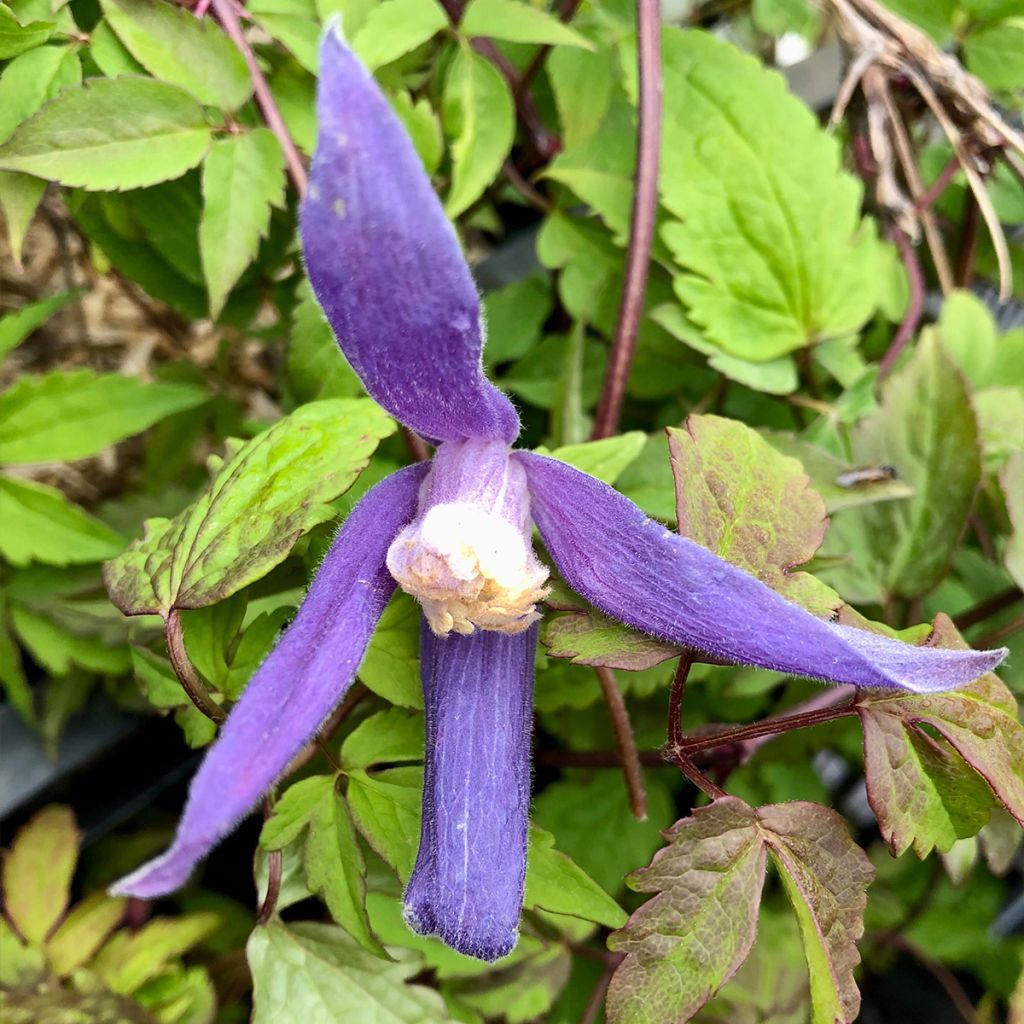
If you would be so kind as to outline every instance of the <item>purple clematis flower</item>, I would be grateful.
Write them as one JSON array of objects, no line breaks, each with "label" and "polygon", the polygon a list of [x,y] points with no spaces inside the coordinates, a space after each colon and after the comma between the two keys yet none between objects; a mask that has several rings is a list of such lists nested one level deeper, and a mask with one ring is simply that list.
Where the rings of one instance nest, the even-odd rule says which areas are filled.
[{"label": "purple clematis flower", "polygon": [[409,139],[374,80],[334,31],[324,42],[318,107],[320,136],[300,222],[309,276],[342,348],[371,395],[391,414],[438,446],[433,462],[404,468],[369,491],[343,525],[292,624],[247,687],[193,781],[176,839],[167,852],[117,884],[117,892],[153,898],[182,886],[197,862],[250,810],[335,708],[354,679],[372,632],[397,583],[423,607],[422,669],[426,711],[425,774],[421,842],[405,898],[405,918],[415,931],[437,935],[458,951],[489,961],[508,953],[516,944],[526,862],[532,688],[538,601],[544,596],[547,571],[531,549],[531,521],[567,583],[602,611],[648,634],[732,661],[837,682],[929,693],[958,686],[997,666],[1006,652],[924,649],[819,619],[707,550],[658,524],[609,486],[557,460],[510,448],[520,429],[515,409],[481,372],[482,330],[479,297],[457,241]]}]

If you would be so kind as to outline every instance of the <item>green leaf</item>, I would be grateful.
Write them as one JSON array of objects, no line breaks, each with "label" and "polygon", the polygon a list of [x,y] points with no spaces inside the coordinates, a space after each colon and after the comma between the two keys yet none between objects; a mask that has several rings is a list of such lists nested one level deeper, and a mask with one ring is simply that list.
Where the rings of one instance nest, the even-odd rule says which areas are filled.
[{"label": "green leaf", "polygon": [[31,726],[36,724],[36,712],[34,698],[23,669],[20,651],[9,629],[7,619],[7,600],[4,591],[0,588],[0,683],[7,698],[25,722]]},{"label": "green leaf", "polygon": [[99,891],[91,894],[73,908],[46,944],[46,958],[53,971],[60,975],[68,975],[88,962],[122,919],[127,902],[124,898],[108,896],[105,892]]},{"label": "green leaf", "polygon": [[90,966],[90,970],[112,991],[123,994],[132,993],[148,980],[157,976],[168,963],[179,957],[217,930],[221,921],[215,913],[201,912],[173,918],[154,918],[137,930],[117,932],[100,951]]},{"label": "green leaf", "polygon": [[872,505],[847,513],[864,525],[866,553],[877,569],[876,577],[889,594],[908,598],[928,592],[941,580],[964,531],[980,476],[980,456],[976,423],[964,379],[940,343],[932,336],[923,336],[909,361],[886,382],[880,411],[858,427],[853,436],[853,451],[859,465],[895,465],[901,479],[912,487],[915,494],[906,500]]},{"label": "green leaf", "polygon": [[1013,93],[1019,93],[1024,87],[1024,17],[994,25],[969,34],[963,43],[964,57],[968,70],[979,78],[991,90]]},{"label": "green leaf", "polygon": [[593,52],[571,47],[556,47],[549,56],[546,67],[551,83],[562,129],[563,143],[566,150],[574,150],[586,144],[597,132],[607,113],[611,101],[615,70],[614,56],[609,49],[601,48]]},{"label": "green leaf", "polygon": [[656,854],[650,866],[633,873],[626,881],[638,891],[657,894],[632,915],[625,928],[609,937],[609,948],[626,953],[609,986],[607,1006],[609,1024],[660,1024],[666,1019],[686,1021],[739,969],[753,945],[768,852],[779,871],[800,923],[810,973],[814,1024],[850,1023],[856,1017],[860,999],[852,975],[859,958],[855,944],[863,930],[864,890],[874,874],[864,853],[852,842],[842,817],[829,809],[807,802],[768,805],[757,810],[728,795],[678,822],[665,833],[670,845]]},{"label": "green leaf", "polygon": [[[912,846],[920,857],[934,848],[947,851],[956,840],[976,834],[988,817],[990,797],[978,783],[978,775],[1013,816],[1024,825],[1024,727],[1018,722],[1016,700],[993,672],[956,691],[925,695],[902,694],[865,690],[859,695],[856,706],[864,728],[865,766],[869,798],[883,836],[896,854]],[[939,614],[929,644],[942,648],[963,649],[967,647],[948,618]],[[936,740],[920,726],[925,725],[938,732],[942,740]]]},{"label": "green leaf", "polygon": [[8,236],[15,264],[20,268],[25,235],[46,188],[46,182],[30,175],[12,172],[0,171],[0,207],[6,217]]},{"label": "green leaf", "polygon": [[423,98],[414,101],[409,92],[400,91],[389,96],[392,107],[409,135],[428,175],[434,174],[439,167],[444,150],[444,143],[439,117],[427,99]]},{"label": "green leaf", "polygon": [[129,651],[124,646],[110,646],[99,637],[79,634],[64,626],[57,619],[15,603],[11,609],[12,622],[20,639],[36,661],[54,675],[64,676],[75,666],[99,674],[120,675],[128,671],[131,661]]},{"label": "green leaf", "polygon": [[833,590],[806,573],[791,570],[809,561],[820,547],[827,524],[824,502],[812,488],[800,462],[781,455],[755,431],[741,422],[708,415],[688,417],[685,429],[668,428],[669,449],[676,486],[677,516],[680,533],[753,575],[786,597],[822,617],[831,614],[842,602]]},{"label": "green leaf", "polygon": [[110,78],[126,75],[136,75],[145,76],[146,70],[131,54],[117,36],[107,21],[100,21],[89,36],[89,55],[103,73]]},{"label": "green leaf", "polygon": [[13,843],[3,860],[3,884],[6,913],[21,935],[30,945],[39,946],[58,923],[68,906],[71,882],[79,852],[80,837],[72,811],[67,807],[52,805],[38,812],[16,835]]},{"label": "green leaf", "polygon": [[26,305],[19,309],[0,317],[0,357],[4,356],[16,347],[56,313],[80,297],[82,291],[75,289],[54,295]]},{"label": "green leaf", "polygon": [[638,457],[646,442],[646,435],[641,431],[630,431],[614,437],[559,447],[550,453],[552,457],[568,463],[608,484],[614,484],[619,477]]},{"label": "green leaf", "polygon": [[317,75],[321,29],[315,18],[315,5],[306,2],[294,3],[289,0],[251,0],[247,7],[260,27],[289,50],[302,67],[313,75]]},{"label": "green leaf", "polygon": [[62,1024],[66,1022],[116,1024],[157,1024],[156,1019],[148,1013],[133,999],[98,988],[90,991],[81,991],[51,982],[37,984],[31,987],[12,991],[0,990],[0,1012],[5,1024]]},{"label": "green leaf", "polygon": [[246,948],[253,979],[253,1024],[336,1024],[341,1020],[380,1022],[384,1024],[427,1024],[449,1020],[439,993],[408,981],[421,970],[422,956],[395,949],[395,961],[385,960],[363,951],[342,929],[320,924],[300,924],[289,928],[275,921],[254,930]]},{"label": "green leaf", "polygon": [[309,888],[322,896],[334,920],[345,928],[363,948],[378,956],[386,955],[370,926],[366,911],[366,867],[346,801],[336,790],[336,776],[315,776],[293,784],[276,803],[274,813],[265,825],[260,844],[267,850],[281,849],[308,827],[305,851],[306,874]]},{"label": "green leaf", "polygon": [[73,504],[57,489],[30,481],[0,476],[0,520],[5,525],[0,534],[0,555],[13,564],[24,565],[31,561],[39,561],[54,565],[96,562],[113,557],[122,550],[125,541],[111,529]]},{"label": "green leaf", "polygon": [[[4,1006],[3,1000],[9,988],[29,988],[46,975],[42,955],[38,949],[25,945],[15,934],[7,920],[0,917],[0,1007]],[[34,1024],[31,1017],[25,1017],[25,1024]]]},{"label": "green leaf", "polygon": [[396,872],[403,883],[408,881],[415,863],[420,836],[423,768],[408,766],[375,771],[371,774],[362,769],[350,769],[347,795],[350,809],[359,829],[370,845]]},{"label": "green leaf", "polygon": [[923,29],[939,44],[943,44],[950,40],[958,4],[957,0],[886,0],[885,5],[897,14]]},{"label": "green leaf", "polygon": [[820,128],[816,116],[786,89],[783,78],[753,58],[705,33],[668,30],[663,33],[665,120],[661,182],[662,202],[680,220],[667,224],[661,231],[680,268],[673,284],[690,317],[711,341],[733,356],[764,362],[824,339],[855,333],[875,310],[877,290],[877,246],[872,223],[861,220],[862,185],[842,168],[839,143]]},{"label": "green leaf", "polygon": [[199,235],[203,271],[210,297],[211,316],[219,316],[231,289],[256,255],[260,241],[269,230],[271,206],[283,206],[285,182],[284,160],[280,145],[270,129],[260,127],[248,132],[229,136],[214,143],[203,165],[202,186],[204,203]]},{"label": "green leaf", "polygon": [[484,320],[486,327],[486,343],[483,357],[491,365],[520,358],[540,341],[543,326],[554,306],[550,280],[536,275],[484,294]]},{"label": "green leaf", "polygon": [[1000,481],[1013,531],[1004,546],[1003,558],[1006,569],[1018,586],[1024,588],[1024,453],[1016,453],[1007,462],[1000,474]]},{"label": "green leaf", "polygon": [[92,78],[79,87],[67,89],[21,126],[0,149],[0,170],[20,171],[66,185],[101,191],[143,187],[178,177],[200,162],[209,148],[210,130],[199,102],[176,86],[150,79],[125,76],[113,79]]},{"label": "green leaf", "polygon": [[424,733],[423,715],[400,708],[393,708],[373,715],[361,723],[345,740],[341,749],[342,764],[346,771],[350,769],[365,769],[376,764],[394,764],[405,762],[421,761],[423,757]]},{"label": "green leaf", "polygon": [[678,657],[684,649],[660,641],[655,638],[631,629],[594,608],[573,610],[546,618],[541,637],[551,657],[569,659],[575,664],[639,671]]},{"label": "green leaf", "polygon": [[36,21],[20,24],[7,4],[0,4],[0,60],[9,59],[41,45],[51,36],[56,26],[54,22]]},{"label": "green leaf", "polygon": [[524,907],[540,909],[553,913],[566,915],[616,928],[624,924],[627,916],[617,903],[568,856],[554,849],[554,836],[536,825],[531,825],[528,852]]},{"label": "green leaf", "polygon": [[362,383],[348,364],[314,295],[307,279],[303,278],[297,289],[297,301],[292,314],[292,328],[286,355],[286,365],[289,381],[296,396],[302,403],[322,398],[340,398],[355,397],[363,393]]},{"label": "green leaf", "polygon": [[184,8],[162,0],[102,0],[102,6],[108,23],[134,58],[156,78],[187,90],[203,104],[233,111],[246,102],[253,90],[244,57],[212,18],[197,18]]},{"label": "green leaf", "polygon": [[422,708],[423,702],[419,663],[419,642],[422,614],[419,604],[408,595],[398,592],[386,608],[372,636],[359,670],[359,679],[373,691],[392,703],[411,708]]},{"label": "green leaf", "polygon": [[65,86],[78,83],[66,80],[69,74],[74,74],[74,68],[78,66],[78,81],[81,74],[74,48],[70,46],[41,46],[17,57],[8,64],[0,75],[0,141],[6,140],[19,124],[36,112],[46,101],[53,98]]},{"label": "green leaf", "polygon": [[353,49],[367,67],[372,70],[387,64],[412,51],[428,41],[449,23],[443,8],[432,0],[388,0],[370,9],[363,25],[353,41]]},{"label": "green leaf", "polygon": [[193,748],[201,748],[210,743],[216,735],[217,726],[194,706],[185,693],[169,662],[146,649],[133,647],[130,652],[136,679],[147,700],[156,708],[175,711],[175,719],[182,731],[187,744]]},{"label": "green leaf", "polygon": [[104,578],[113,602],[126,614],[167,613],[173,608],[197,608],[220,601],[263,576],[284,559],[300,535],[336,514],[328,503],[346,490],[365,467],[379,440],[395,431],[394,423],[370,400],[328,400],[307,404],[247,443],[232,442],[224,459],[210,458],[211,482],[197,500],[172,520],[152,519],[146,522],[144,538],[134,541],[120,557],[104,566]]},{"label": "green leaf", "polygon": [[546,11],[519,0],[471,0],[459,24],[460,30],[467,36],[488,37],[512,42],[545,44],[555,46],[579,47],[589,51],[594,49],[593,44],[573,28]]},{"label": "green leaf", "polygon": [[453,169],[452,182],[445,206],[448,216],[454,218],[471,206],[481,195],[497,174],[512,146],[515,129],[514,105],[506,80],[488,60],[465,46],[460,48],[450,66],[444,88],[442,116],[446,132],[453,140],[451,147]]},{"label": "green leaf", "polygon": [[82,369],[69,372],[55,372],[40,376],[24,376],[0,396],[0,462],[25,463],[85,458],[101,451],[108,446],[140,432],[166,416],[191,408],[209,400],[209,393],[190,385],[166,383],[146,383],[137,378]]}]

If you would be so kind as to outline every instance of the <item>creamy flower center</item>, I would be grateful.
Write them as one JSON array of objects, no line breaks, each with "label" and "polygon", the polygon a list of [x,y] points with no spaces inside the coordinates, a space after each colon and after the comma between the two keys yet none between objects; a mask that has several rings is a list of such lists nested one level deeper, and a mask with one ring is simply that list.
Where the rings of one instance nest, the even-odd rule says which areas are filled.
[{"label": "creamy flower center", "polygon": [[493,442],[469,441],[443,443],[421,492],[418,518],[401,532],[388,550],[387,567],[402,588],[420,601],[431,629],[441,637],[453,631],[469,635],[477,628],[510,633],[520,633],[539,617],[534,605],[543,598],[548,571],[535,557],[530,543],[529,504],[524,471],[510,460],[507,445]]}]

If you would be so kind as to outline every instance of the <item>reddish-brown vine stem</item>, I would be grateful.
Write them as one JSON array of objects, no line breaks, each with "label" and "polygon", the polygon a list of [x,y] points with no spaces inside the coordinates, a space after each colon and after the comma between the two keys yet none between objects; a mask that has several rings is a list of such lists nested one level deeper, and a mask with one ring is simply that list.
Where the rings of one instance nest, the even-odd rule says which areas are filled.
[{"label": "reddish-brown vine stem", "polygon": [[694,661],[692,653],[686,653],[680,659],[673,681],[670,694],[668,716],[668,743],[667,752],[685,776],[696,786],[713,800],[726,795],[724,791],[700,771],[694,764],[682,726],[682,708],[688,676]]},{"label": "reddish-brown vine stem", "polygon": [[165,636],[169,659],[178,679],[189,698],[195,706],[205,717],[218,724],[224,721],[226,715],[223,709],[213,700],[190,660],[185,647],[180,611],[172,608],[165,620]]},{"label": "reddish-brown vine stem", "polygon": [[661,133],[662,91],[659,0],[637,0],[638,67],[639,89],[636,180],[625,264],[625,279],[616,329],[592,436],[599,439],[612,436],[617,430],[642,314],[655,227],[658,197],[657,191]]},{"label": "reddish-brown vine stem", "polygon": [[[267,923],[275,913],[280,893],[282,877],[283,855],[281,850],[271,850],[267,856],[267,890],[263,900],[257,912],[257,923],[263,925]],[[264,798],[262,807],[264,822],[272,815],[274,808],[274,802],[272,794],[267,794]]]},{"label": "reddish-brown vine stem", "polygon": [[645,820],[647,816],[645,789],[641,764],[627,710],[612,669],[598,666],[595,671],[601,686],[613,727],[617,749],[620,757],[632,814],[638,820]]},{"label": "reddish-brown vine stem", "polygon": [[924,310],[925,294],[925,285],[922,270],[913,245],[901,228],[893,226],[890,235],[899,252],[907,275],[910,292],[907,308],[890,344],[879,365],[878,379],[882,380],[890,373],[897,359],[916,332]]}]

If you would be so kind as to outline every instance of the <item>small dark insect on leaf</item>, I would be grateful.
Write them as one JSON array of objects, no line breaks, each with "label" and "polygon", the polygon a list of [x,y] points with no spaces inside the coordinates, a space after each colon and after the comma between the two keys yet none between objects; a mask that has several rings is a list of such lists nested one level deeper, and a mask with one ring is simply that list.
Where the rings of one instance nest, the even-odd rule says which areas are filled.
[{"label": "small dark insect on leaf", "polygon": [[836,478],[835,482],[838,486],[850,489],[862,487],[886,481],[898,479],[899,474],[895,466],[889,465],[876,465],[855,468],[840,474]]}]

